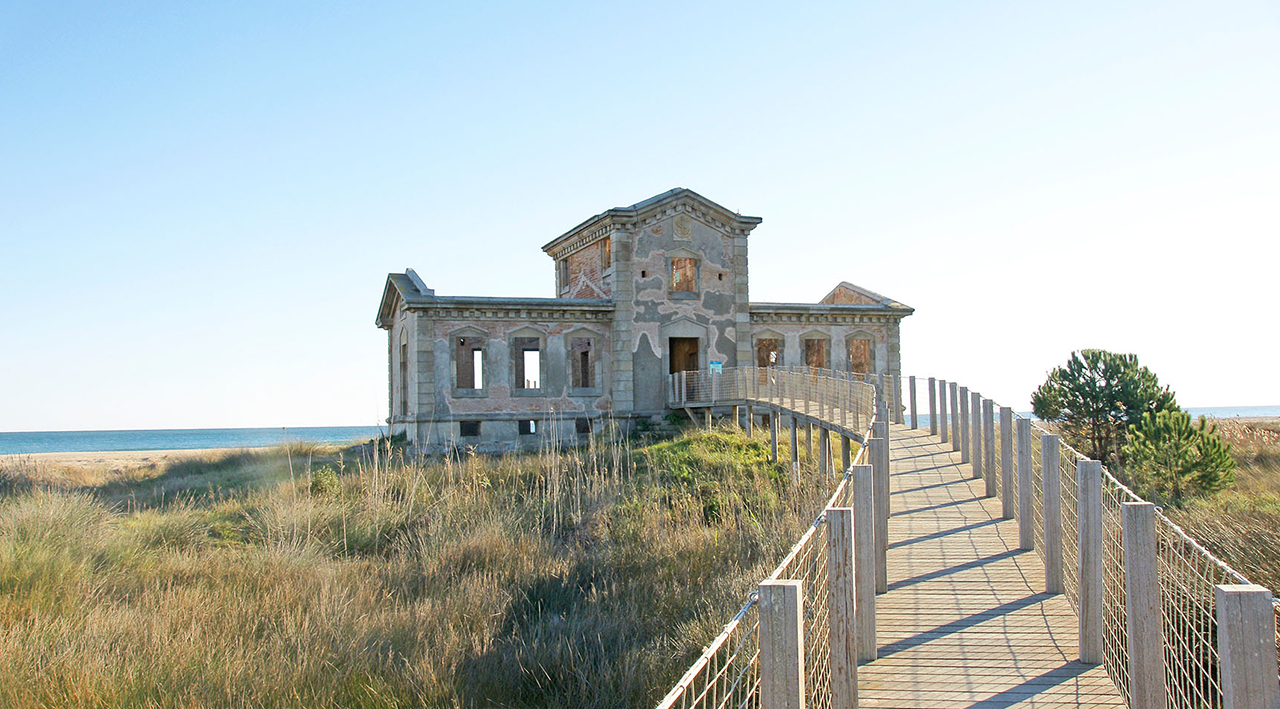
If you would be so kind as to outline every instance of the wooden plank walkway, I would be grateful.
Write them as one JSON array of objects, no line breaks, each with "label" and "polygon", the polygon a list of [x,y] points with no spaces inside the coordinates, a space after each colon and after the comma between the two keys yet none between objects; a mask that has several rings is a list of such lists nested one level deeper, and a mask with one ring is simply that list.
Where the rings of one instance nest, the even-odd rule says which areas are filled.
[{"label": "wooden plank walkway", "polygon": [[1124,703],[1102,666],[1082,665],[1077,658],[1077,619],[1065,596],[1043,594],[1044,567],[1035,551],[1018,551],[1018,522],[1002,519],[999,498],[984,499],[983,481],[971,479],[970,465],[960,463],[960,454],[922,430],[891,426],[891,513],[889,524],[888,593],[876,597],[878,659],[859,668],[860,706],[873,708],[918,707],[1124,707]]}]

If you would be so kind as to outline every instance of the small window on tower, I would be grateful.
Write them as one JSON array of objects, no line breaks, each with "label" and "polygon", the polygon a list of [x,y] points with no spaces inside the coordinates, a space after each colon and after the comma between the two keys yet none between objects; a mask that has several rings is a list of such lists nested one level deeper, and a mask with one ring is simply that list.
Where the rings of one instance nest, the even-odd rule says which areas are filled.
[{"label": "small window on tower", "polygon": [[671,290],[675,292],[696,292],[696,260],[688,257],[671,258],[672,278]]}]

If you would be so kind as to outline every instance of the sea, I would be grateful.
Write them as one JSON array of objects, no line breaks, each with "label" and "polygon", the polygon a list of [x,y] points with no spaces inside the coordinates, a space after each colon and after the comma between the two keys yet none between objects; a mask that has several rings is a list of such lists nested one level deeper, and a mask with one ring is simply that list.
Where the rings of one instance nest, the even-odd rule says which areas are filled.
[{"label": "sea", "polygon": [[211,448],[256,448],[276,446],[288,442],[313,442],[338,444],[369,441],[386,431],[375,426],[334,426],[330,427],[179,429],[74,431],[0,432],[0,455],[43,453],[206,449]]},{"label": "sea", "polygon": [[[37,453],[167,450],[221,448],[250,448],[269,447],[295,441],[339,444],[368,441],[381,435],[385,430],[375,426],[334,426],[330,427],[182,429],[74,431],[0,432],[0,455],[17,455]],[[1280,406],[1244,406],[1240,407],[1194,407],[1186,410],[1195,417],[1202,415],[1214,418],[1259,417],[1280,417]],[[920,425],[929,426],[929,416],[924,414],[920,416]]]}]

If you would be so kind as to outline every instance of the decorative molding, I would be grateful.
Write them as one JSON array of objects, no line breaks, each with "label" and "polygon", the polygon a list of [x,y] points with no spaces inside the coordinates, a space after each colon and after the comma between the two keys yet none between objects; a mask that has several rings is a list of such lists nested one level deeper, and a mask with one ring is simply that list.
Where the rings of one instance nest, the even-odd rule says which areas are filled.
[{"label": "decorative molding", "polygon": [[429,307],[413,308],[425,316],[435,320],[464,321],[470,322],[483,321],[563,322],[611,322],[614,317],[613,311],[561,309],[537,309],[467,308]]}]

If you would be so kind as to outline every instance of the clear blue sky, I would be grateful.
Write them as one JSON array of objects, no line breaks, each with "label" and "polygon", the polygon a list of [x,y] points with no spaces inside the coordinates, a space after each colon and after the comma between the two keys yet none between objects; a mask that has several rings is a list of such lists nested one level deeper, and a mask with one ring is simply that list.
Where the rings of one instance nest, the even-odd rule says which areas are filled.
[{"label": "clear blue sky", "polygon": [[1280,404],[1277,268],[1280,263],[1280,5],[1273,2],[883,3],[560,3],[51,3],[9,1],[0,13],[0,430],[372,424],[386,416],[386,338],[372,324],[386,273],[412,266],[442,295],[551,295],[553,269],[538,247],[590,215],[681,185],[764,221],[751,238],[752,299],[814,302],[839,280],[851,280],[918,308],[903,326],[903,362],[909,372],[957,379],[1021,409],[1046,371],[1083,346],[1135,352],[1190,406]]}]

